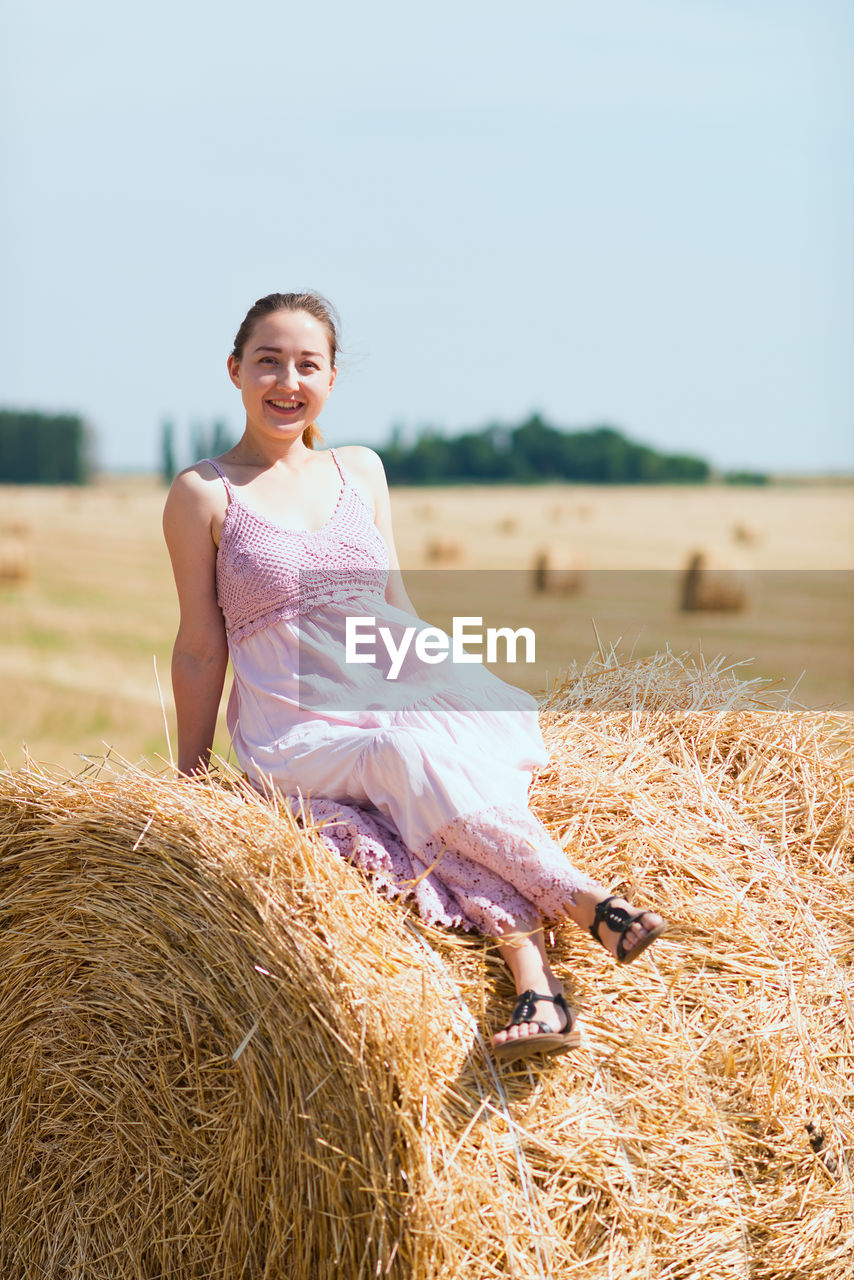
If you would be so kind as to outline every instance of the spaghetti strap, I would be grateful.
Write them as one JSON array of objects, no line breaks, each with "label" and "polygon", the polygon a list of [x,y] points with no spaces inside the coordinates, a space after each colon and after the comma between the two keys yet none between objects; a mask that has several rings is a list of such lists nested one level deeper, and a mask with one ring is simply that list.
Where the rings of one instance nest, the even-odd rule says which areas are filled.
[{"label": "spaghetti strap", "polygon": [[214,460],[210,458],[206,458],[199,461],[208,463],[213,466],[223,481],[225,488],[230,499],[233,495],[233,492],[231,483],[218,463]]},{"label": "spaghetti strap", "polygon": [[347,478],[341,466],[335,449],[330,447],[329,451],[334,461],[342,482],[342,488],[346,488],[347,484]]}]

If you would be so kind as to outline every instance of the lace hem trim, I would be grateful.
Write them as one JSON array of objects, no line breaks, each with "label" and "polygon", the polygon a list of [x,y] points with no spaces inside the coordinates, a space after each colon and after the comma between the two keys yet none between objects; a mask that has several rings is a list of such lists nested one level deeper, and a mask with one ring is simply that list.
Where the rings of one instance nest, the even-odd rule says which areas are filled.
[{"label": "lace hem trim", "polygon": [[[314,798],[305,807],[326,845],[359,868],[388,899],[411,899],[421,917],[430,924],[496,936],[536,914],[549,920],[564,917],[580,891],[598,887],[591,878],[573,866],[534,814],[511,806],[494,806],[451,819],[416,851],[408,850],[383,815],[323,798]],[[299,798],[290,798],[293,811],[298,814],[304,805]]]}]

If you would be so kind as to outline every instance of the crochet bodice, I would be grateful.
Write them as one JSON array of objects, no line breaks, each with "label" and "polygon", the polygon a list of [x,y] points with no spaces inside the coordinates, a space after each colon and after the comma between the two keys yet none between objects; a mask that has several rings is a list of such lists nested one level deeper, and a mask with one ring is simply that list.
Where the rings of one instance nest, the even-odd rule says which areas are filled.
[{"label": "crochet bodice", "polygon": [[207,459],[220,475],[227,491],[228,503],[216,561],[217,599],[225,619],[229,640],[233,643],[279,620],[293,618],[330,603],[343,604],[373,596],[383,600],[389,567],[388,549],[362,497],[342,469],[334,449],[330,451],[343,483],[333,515],[320,529],[312,531],[289,529],[245,506],[220,466],[211,459]]}]

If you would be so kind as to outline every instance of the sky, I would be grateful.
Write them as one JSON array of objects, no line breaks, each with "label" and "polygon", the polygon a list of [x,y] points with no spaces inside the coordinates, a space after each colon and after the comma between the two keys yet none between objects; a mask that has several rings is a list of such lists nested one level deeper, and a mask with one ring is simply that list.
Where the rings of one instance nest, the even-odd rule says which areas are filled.
[{"label": "sky", "polygon": [[698,453],[718,467],[794,471],[854,470],[854,7],[849,0],[553,0],[402,3],[148,0],[145,6],[31,0],[7,13],[0,61],[2,196],[0,203],[0,406],[83,413],[96,432],[98,461],[106,469],[156,469],[162,420],[174,421],[185,463],[191,426],[222,418],[237,437],[243,416],[224,366],[236,329],[252,301],[269,291],[314,288],[329,296],[342,315],[344,352],[335,389],[321,422],[328,443],[380,444],[396,423],[411,437],[426,424],[452,434],[491,422],[517,423],[534,411],[568,429],[606,423],[662,450]]}]

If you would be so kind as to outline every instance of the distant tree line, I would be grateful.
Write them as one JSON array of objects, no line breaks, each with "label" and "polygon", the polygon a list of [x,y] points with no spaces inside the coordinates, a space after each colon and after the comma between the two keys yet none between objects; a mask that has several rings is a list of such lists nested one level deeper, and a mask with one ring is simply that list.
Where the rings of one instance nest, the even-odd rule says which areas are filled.
[{"label": "distant tree line", "polygon": [[759,486],[768,484],[770,479],[769,475],[749,470],[726,471],[722,477],[725,482],[732,485],[753,486]]},{"label": "distant tree line", "polygon": [[393,432],[390,443],[378,448],[390,483],[412,485],[470,481],[526,483],[562,480],[584,483],[700,483],[709,480],[712,470],[705,460],[686,454],[666,454],[628,439],[611,426],[597,426],[586,430],[566,431],[550,425],[537,414],[515,427],[493,425],[449,439],[429,428],[422,431],[411,446],[402,443],[400,430]]},{"label": "distant tree line", "polygon": [[178,472],[185,467],[205,458],[215,456],[225,452],[233,446],[235,442],[224,422],[217,420],[210,424],[194,423],[190,430],[189,450],[183,461],[178,459],[174,423],[168,419],[161,423],[160,452],[160,473],[165,483],[169,484]]},{"label": "distant tree line", "polygon": [[[605,425],[574,431],[556,428],[536,413],[516,427],[494,424],[454,437],[447,437],[431,427],[422,429],[413,444],[404,444],[400,428],[393,430],[389,443],[378,447],[390,484],[423,485],[470,482],[525,484],[561,480],[595,484],[703,483],[714,477],[708,461],[685,453],[668,454],[628,439],[617,429]],[[209,424],[193,424],[189,434],[189,447],[179,459],[174,424],[168,419],[161,424],[160,473],[168,484],[179,470],[205,457],[218,456],[235,443],[226,424],[218,419]],[[769,477],[757,472],[733,471],[720,476],[726,483],[763,485]]]},{"label": "distant tree line", "polygon": [[27,484],[86,484],[92,477],[91,433],[80,416],[72,414],[47,414],[38,412],[0,409],[0,481]]}]

